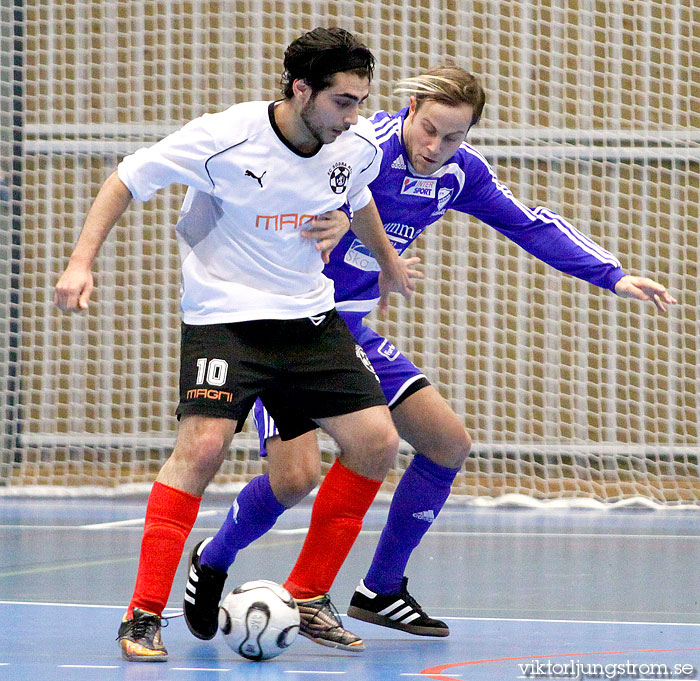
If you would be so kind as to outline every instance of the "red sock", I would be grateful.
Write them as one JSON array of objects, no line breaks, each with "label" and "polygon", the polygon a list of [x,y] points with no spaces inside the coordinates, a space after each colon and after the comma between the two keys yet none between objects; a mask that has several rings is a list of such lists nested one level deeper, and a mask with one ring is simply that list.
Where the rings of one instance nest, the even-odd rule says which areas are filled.
[{"label": "red sock", "polygon": [[363,518],[381,486],[381,481],[372,480],[353,472],[336,461],[327,474],[320,488],[313,506],[310,527],[299,557],[284,587],[296,598],[310,598],[327,593],[361,529]]},{"label": "red sock", "polygon": [[155,481],[149,497],[147,508],[136,583],[132,599],[127,610],[127,617],[131,617],[134,606],[160,616],[167,603],[176,571],[183,552],[185,542],[197,518],[201,498]]}]

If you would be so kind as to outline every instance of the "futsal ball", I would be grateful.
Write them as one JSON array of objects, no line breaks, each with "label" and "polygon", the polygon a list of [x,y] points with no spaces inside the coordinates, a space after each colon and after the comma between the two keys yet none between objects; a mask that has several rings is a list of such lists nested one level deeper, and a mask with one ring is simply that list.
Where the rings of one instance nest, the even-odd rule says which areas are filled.
[{"label": "futsal ball", "polygon": [[255,580],[243,584],[237,587],[225,597],[219,609],[219,627],[229,647],[244,658],[257,661],[276,657],[289,647],[296,637],[299,630],[300,616],[296,602],[289,592],[278,584],[267,580]]}]

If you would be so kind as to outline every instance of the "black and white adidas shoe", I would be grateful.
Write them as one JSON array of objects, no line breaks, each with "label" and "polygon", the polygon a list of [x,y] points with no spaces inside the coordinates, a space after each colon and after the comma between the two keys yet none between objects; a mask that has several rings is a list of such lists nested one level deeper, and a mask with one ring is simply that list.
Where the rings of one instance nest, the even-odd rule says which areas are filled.
[{"label": "black and white adidas shoe", "polygon": [[450,630],[446,623],[429,617],[413,597],[408,593],[407,586],[408,579],[404,576],[401,590],[398,594],[388,595],[381,595],[373,592],[361,581],[353,595],[347,612],[348,616],[356,619],[422,636],[444,637],[449,636]]},{"label": "black and white adidas shoe", "polygon": [[201,640],[211,640],[217,632],[218,626],[218,610],[224,585],[227,577],[226,573],[217,571],[200,563],[201,552],[213,537],[209,537],[196,545],[191,552],[189,565],[188,578],[183,604],[183,610],[186,623],[192,634]]}]

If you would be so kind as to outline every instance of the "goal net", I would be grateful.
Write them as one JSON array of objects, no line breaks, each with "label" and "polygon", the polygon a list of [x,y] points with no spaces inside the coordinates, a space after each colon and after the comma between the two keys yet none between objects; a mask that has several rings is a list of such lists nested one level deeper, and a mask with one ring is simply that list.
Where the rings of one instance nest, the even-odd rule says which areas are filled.
[{"label": "goal net", "polygon": [[[339,25],[360,34],[378,58],[376,76],[365,113],[404,105],[391,88],[400,79],[449,58],[478,75],[488,95],[484,118],[468,138],[492,164],[501,180],[526,204],[548,206],[619,257],[627,271],[660,279],[680,300],[667,316],[551,270],[477,220],[450,214],[427,231],[410,253],[422,256],[427,278],[409,306],[396,299],[387,319],[371,321],[418,364],[462,418],[475,445],[453,495],[487,500],[515,494],[538,500],[589,500],[615,502],[641,498],[665,505],[700,502],[698,471],[700,404],[698,207],[700,203],[700,8],[673,0],[382,0],[189,0],[94,0],[90,2],[1,0],[0,118],[0,406],[4,431],[0,460],[0,493],[122,491],[152,481],[175,441],[179,344],[179,264],[173,231],[184,189],[172,186],[147,203],[133,203],[102,249],[95,269],[97,285],[88,314],[63,315],[52,306],[53,287],[67,261],[93,196],[123,156],[162,137],[197,116],[244,100],[277,98],[283,47],[315,25]],[[256,436],[248,424],[214,483],[233,486],[261,472]],[[412,454],[404,447],[385,489],[390,491]]]}]

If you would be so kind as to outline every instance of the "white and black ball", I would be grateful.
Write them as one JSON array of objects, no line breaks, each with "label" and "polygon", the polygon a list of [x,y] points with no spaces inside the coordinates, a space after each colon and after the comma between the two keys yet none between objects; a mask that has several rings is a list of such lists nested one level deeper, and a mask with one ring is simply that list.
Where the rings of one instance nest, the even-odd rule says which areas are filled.
[{"label": "white and black ball", "polygon": [[243,584],[237,587],[224,598],[219,608],[219,627],[228,646],[244,658],[257,661],[276,657],[286,650],[295,639],[299,630],[300,618],[299,610],[294,599],[288,591],[278,584],[267,580],[255,580]]}]

